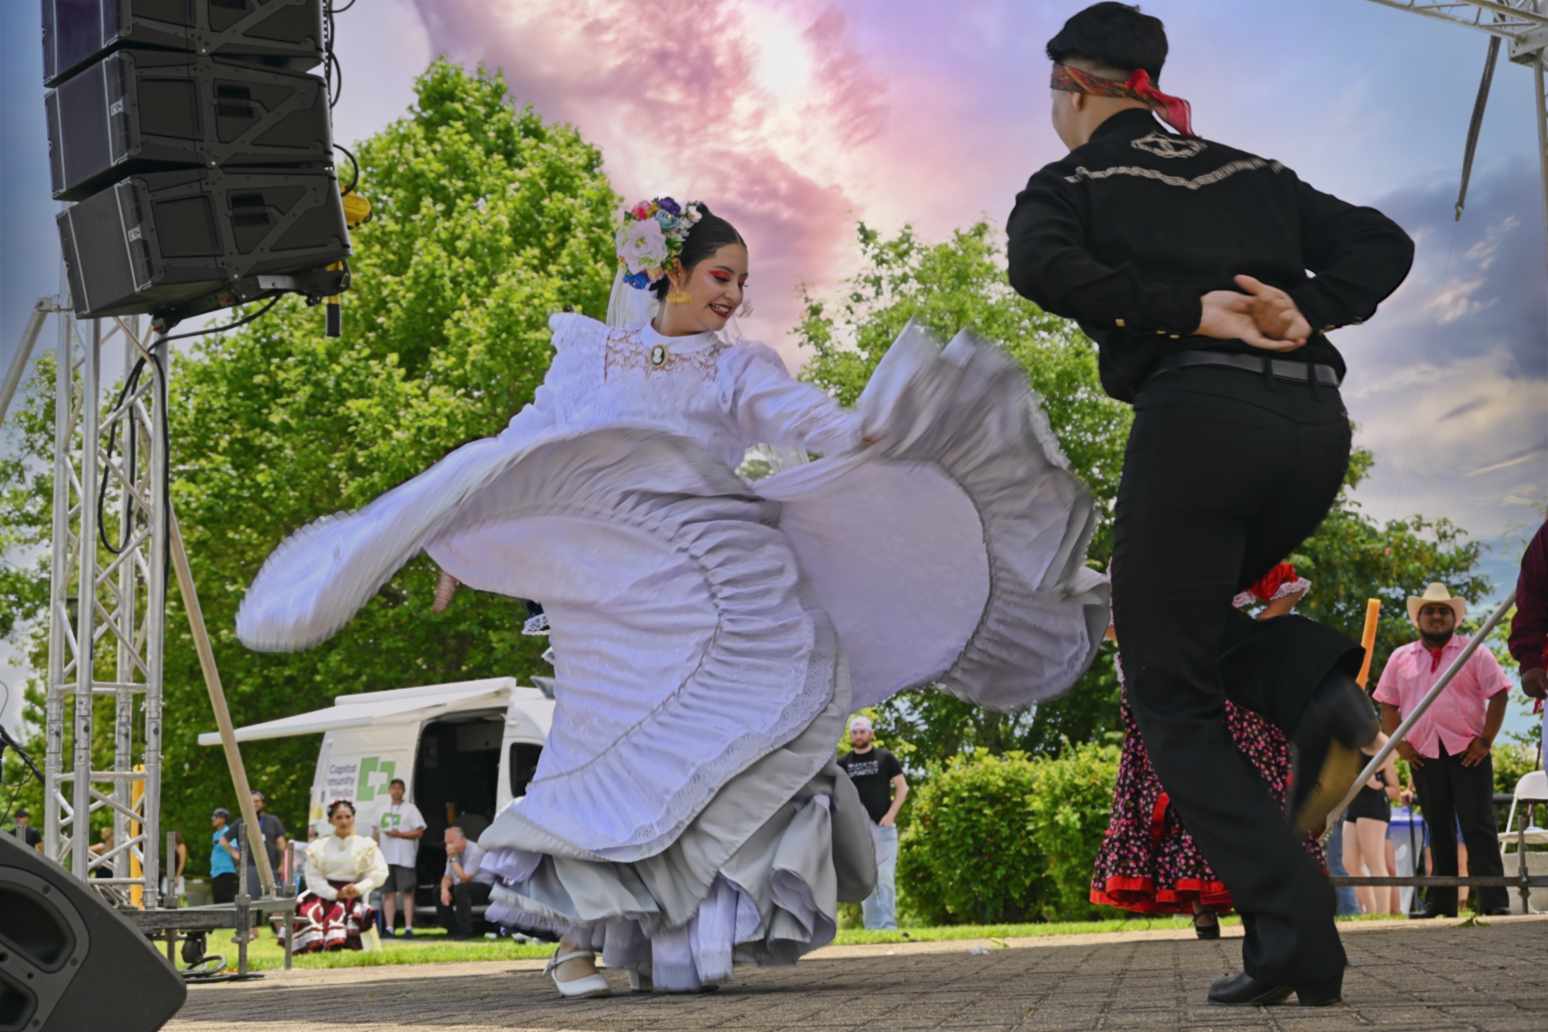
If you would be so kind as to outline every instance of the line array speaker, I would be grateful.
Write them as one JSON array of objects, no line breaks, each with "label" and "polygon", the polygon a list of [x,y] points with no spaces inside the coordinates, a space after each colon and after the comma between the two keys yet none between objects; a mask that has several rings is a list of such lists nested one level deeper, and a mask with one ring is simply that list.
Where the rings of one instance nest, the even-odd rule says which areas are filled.
[{"label": "line array speaker", "polygon": [[319,77],[170,52],[122,50],[63,82],[46,96],[54,196],[58,200],[79,200],[126,174],[183,167],[299,164],[322,165],[331,161],[326,88]]},{"label": "line array speaker", "polygon": [[42,0],[46,101],[53,196],[73,203],[57,219],[75,313],[82,319],[150,312],[163,327],[189,316],[280,293],[301,291],[315,302],[348,286],[349,238],[334,172],[327,83],[309,70],[323,60],[323,0]]},{"label": "line array speaker", "polygon": [[127,46],[169,49],[225,58],[234,58],[303,70],[315,67],[323,60],[322,0],[42,0],[44,85],[54,86],[107,51]]}]

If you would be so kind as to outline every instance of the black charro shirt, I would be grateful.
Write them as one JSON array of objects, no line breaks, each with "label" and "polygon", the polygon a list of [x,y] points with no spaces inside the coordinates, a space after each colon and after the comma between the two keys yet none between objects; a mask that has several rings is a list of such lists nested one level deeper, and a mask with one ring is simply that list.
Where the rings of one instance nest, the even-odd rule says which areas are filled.
[{"label": "black charro shirt", "polygon": [[1200,349],[1267,355],[1243,342],[1191,337],[1201,318],[1200,295],[1215,289],[1237,289],[1232,276],[1245,273],[1288,292],[1315,330],[1305,347],[1271,357],[1333,366],[1343,377],[1344,361],[1323,333],[1367,319],[1405,278],[1412,263],[1413,243],[1403,230],[1375,209],[1355,206],[1306,185],[1285,165],[1211,141],[1179,136],[1163,128],[1145,108],[1121,110],[1098,127],[1089,142],[1035,173],[1018,197],[1007,226],[1010,281],[1018,292],[1051,313],[1074,319],[1098,345],[1101,381],[1111,397],[1130,402],[1159,359],[1169,351]]}]

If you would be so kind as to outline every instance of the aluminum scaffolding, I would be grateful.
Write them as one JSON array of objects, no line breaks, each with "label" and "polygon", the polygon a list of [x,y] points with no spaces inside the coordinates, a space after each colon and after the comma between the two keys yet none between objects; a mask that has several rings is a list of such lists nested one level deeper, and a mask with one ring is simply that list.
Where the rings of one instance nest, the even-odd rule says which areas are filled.
[{"label": "aluminum scaffolding", "polygon": [[[140,317],[77,321],[65,305],[54,304],[49,314],[57,323],[53,521],[48,674],[45,710],[44,833],[47,855],[118,902],[156,908],[159,895],[164,613],[167,534],[166,483],[167,442],[163,429],[165,346],[153,354],[148,321]],[[118,390],[103,382],[104,358],[121,353],[125,372],[144,359],[144,370]],[[105,809],[111,813],[113,841],[105,850],[92,853],[92,816]],[[107,699],[112,699],[111,735],[103,728]]]},{"label": "aluminum scaffolding", "polygon": [[1535,121],[1545,224],[1548,224],[1548,0],[1370,0],[1375,3],[1483,32],[1490,36],[1491,40],[1465,146],[1461,189],[1456,207],[1460,219],[1471,168],[1496,61],[1502,43],[1509,46],[1508,59],[1529,69],[1533,77]]}]

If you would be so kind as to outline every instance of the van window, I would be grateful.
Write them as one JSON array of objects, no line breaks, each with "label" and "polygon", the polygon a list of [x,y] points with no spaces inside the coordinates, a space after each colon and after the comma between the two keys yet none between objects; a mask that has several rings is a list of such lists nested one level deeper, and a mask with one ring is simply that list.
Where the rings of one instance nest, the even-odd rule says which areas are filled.
[{"label": "van window", "polygon": [[542,749],[541,745],[522,743],[512,743],[509,748],[509,762],[508,766],[512,799],[519,798],[525,795],[529,783],[533,778]]}]

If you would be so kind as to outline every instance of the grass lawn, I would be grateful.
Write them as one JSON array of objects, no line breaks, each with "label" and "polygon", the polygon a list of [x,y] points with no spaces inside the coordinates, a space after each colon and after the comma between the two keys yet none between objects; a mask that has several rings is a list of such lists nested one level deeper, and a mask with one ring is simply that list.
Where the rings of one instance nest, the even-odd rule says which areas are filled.
[{"label": "grass lawn", "polygon": [[[381,951],[339,951],[328,953],[295,955],[292,966],[299,969],[450,963],[454,962],[546,958],[552,954],[554,946],[541,943],[519,944],[506,940],[486,940],[448,941],[440,929],[432,928],[421,931],[416,929],[416,938],[383,940]],[[283,945],[265,928],[260,939],[248,945],[249,968],[260,971],[283,969]],[[207,950],[225,957],[229,969],[235,970],[237,959],[237,945],[233,943],[229,932],[219,932],[210,937]]]},{"label": "grass lawn", "polygon": [[[541,943],[519,944],[504,940],[480,940],[449,942],[438,928],[417,931],[415,940],[384,940],[380,952],[348,951],[295,956],[292,963],[299,969],[418,964],[548,958],[554,946]],[[1040,937],[1077,934],[1127,932],[1157,929],[1189,929],[1190,921],[1181,917],[1166,917],[1021,924],[913,927],[892,931],[870,931],[857,928],[839,930],[835,945],[853,945]],[[249,945],[249,963],[252,970],[275,970],[283,968],[283,949],[266,929],[260,940]],[[233,971],[236,965],[236,947],[226,932],[212,934],[207,952],[224,956]],[[1239,919],[1233,916],[1222,919],[1225,925],[1239,924]],[[1343,921],[1365,918],[1339,918]]]}]

